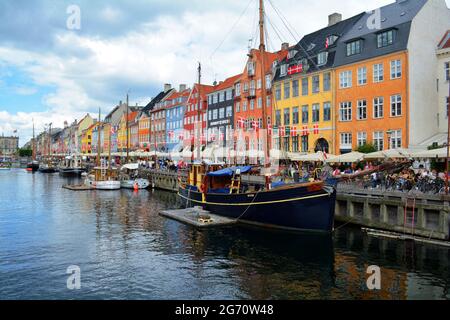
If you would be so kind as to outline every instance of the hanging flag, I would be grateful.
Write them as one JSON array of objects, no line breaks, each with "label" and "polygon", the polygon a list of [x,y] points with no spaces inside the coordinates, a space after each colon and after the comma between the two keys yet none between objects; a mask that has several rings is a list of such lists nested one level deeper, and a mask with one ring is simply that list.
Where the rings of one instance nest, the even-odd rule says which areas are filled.
[{"label": "hanging flag", "polygon": [[308,136],[309,134],[309,130],[308,126],[304,126],[302,132],[302,136]]},{"label": "hanging flag", "polygon": [[329,46],[329,39],[327,36],[325,46],[327,50]]},{"label": "hanging flag", "polygon": [[260,129],[259,128],[259,122],[254,120],[252,122],[252,127],[256,130]]},{"label": "hanging flag", "polygon": [[273,129],[271,124],[268,124],[268,135],[270,135],[270,137],[273,133]]},{"label": "hanging flag", "polygon": [[297,136],[297,127],[292,127],[291,134],[292,138],[293,137]]},{"label": "hanging flag", "polygon": [[285,135],[285,127],[281,126],[279,129],[279,135],[280,137],[284,137]]},{"label": "hanging flag", "polygon": [[314,125],[314,129],[313,133],[317,135],[318,133],[319,135],[319,125]]},{"label": "hanging flag", "polygon": [[240,117],[238,119],[238,127],[240,128],[244,128],[245,126],[245,122],[244,118]]},{"label": "hanging flag", "polygon": [[299,73],[303,72],[303,65],[301,64],[297,64],[299,65],[291,66],[288,68],[288,75],[298,74]]}]

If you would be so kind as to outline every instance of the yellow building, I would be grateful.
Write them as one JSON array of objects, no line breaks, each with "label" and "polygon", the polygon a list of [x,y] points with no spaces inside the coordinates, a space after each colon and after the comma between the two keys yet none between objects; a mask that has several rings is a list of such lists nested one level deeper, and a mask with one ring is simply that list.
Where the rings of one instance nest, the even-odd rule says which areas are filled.
[{"label": "yellow building", "polygon": [[335,135],[333,87],[333,71],[329,69],[308,74],[303,72],[293,73],[293,68],[292,66],[286,76],[276,80],[273,87],[275,100],[273,112],[275,135],[277,131],[279,132],[275,147],[288,152],[306,152],[310,153],[320,151],[331,153],[335,153]]}]

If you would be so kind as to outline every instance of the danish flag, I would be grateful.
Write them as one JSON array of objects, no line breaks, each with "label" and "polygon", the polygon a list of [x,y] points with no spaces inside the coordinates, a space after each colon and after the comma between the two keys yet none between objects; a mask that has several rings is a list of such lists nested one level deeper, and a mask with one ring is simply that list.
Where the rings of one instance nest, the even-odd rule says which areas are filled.
[{"label": "danish flag", "polygon": [[315,134],[319,134],[319,125],[314,125],[314,129],[313,133]]},{"label": "danish flag", "polygon": [[307,126],[304,126],[302,132],[302,136],[308,136],[309,134],[309,130]]},{"label": "danish flag", "polygon": [[329,45],[329,38],[327,37],[325,45],[326,49],[328,49]]},{"label": "danish flag", "polygon": [[288,70],[288,75],[291,75],[303,72],[303,68],[302,64],[297,64],[299,65],[289,67]]},{"label": "danish flag", "polygon": [[291,134],[292,138],[293,137],[297,136],[297,127],[292,127]]},{"label": "danish flag", "polygon": [[238,123],[238,127],[243,128],[245,127],[245,122],[244,118],[240,117],[239,118]]},{"label": "danish flag", "polygon": [[285,127],[280,127],[279,130],[279,135],[280,137],[284,137],[285,135]]},{"label": "danish flag", "polygon": [[255,130],[259,129],[259,122],[255,120],[252,121],[252,126]]},{"label": "danish flag", "polygon": [[273,133],[273,129],[271,124],[269,124],[268,127],[268,135],[272,135]]},{"label": "danish flag", "polygon": [[178,140],[184,140],[184,134],[180,133],[182,134],[179,134],[178,138],[180,139]]}]

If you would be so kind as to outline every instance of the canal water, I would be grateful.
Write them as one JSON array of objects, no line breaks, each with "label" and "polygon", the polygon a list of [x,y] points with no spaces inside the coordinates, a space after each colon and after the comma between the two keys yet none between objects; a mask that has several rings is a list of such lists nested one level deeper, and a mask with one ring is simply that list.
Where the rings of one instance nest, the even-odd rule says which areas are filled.
[{"label": "canal water", "polygon": [[[331,236],[278,232],[240,226],[201,231],[158,216],[159,210],[178,206],[175,194],[158,191],[73,192],[61,188],[63,184],[76,183],[56,175],[30,174],[20,169],[0,173],[0,299],[418,299],[450,299],[449,249],[369,237],[356,228],[346,226],[339,229]],[[381,268],[381,290],[369,291],[366,284],[367,269],[371,264]],[[67,289],[67,267],[76,265],[81,271],[81,290]]]}]

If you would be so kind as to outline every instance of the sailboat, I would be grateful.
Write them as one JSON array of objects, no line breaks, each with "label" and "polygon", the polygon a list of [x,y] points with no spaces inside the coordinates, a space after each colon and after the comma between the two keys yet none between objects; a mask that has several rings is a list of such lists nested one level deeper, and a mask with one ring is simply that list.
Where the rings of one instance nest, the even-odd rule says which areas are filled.
[{"label": "sailboat", "polygon": [[36,159],[36,150],[35,133],[34,120],[33,122],[33,130],[32,149],[32,161],[27,164],[27,168],[26,170],[33,173],[39,170],[39,163]]},{"label": "sailboat", "polygon": [[52,124],[50,123],[49,127],[49,131],[47,136],[48,140],[48,152],[47,156],[44,160],[44,162],[40,165],[39,170],[39,172],[49,174],[58,172],[57,168],[53,162],[53,160],[51,154],[51,132],[52,132],[51,128]]},{"label": "sailboat", "polygon": [[[329,233],[333,231],[336,197],[336,189],[320,181],[288,184],[272,181],[272,175],[266,166],[260,167],[245,166],[224,168],[218,165],[208,165],[204,162],[191,164],[186,182],[181,180],[178,195],[185,207],[199,206],[212,213],[246,223],[262,227],[301,231],[325,232]],[[261,66],[262,70],[261,74],[265,75],[264,2],[259,0],[260,51],[262,59]],[[263,124],[262,129],[267,129],[266,98],[265,81],[262,81],[262,96]],[[270,143],[266,138],[267,145],[264,151],[266,162],[269,157]]]},{"label": "sailboat", "polygon": [[82,175],[83,173],[87,171],[87,168],[83,167],[81,159],[80,159],[76,153],[78,149],[78,141],[75,137],[75,152],[72,156],[68,156],[60,163],[59,172],[61,176],[66,177],[78,177]]},{"label": "sailboat", "polygon": [[[122,187],[119,179],[119,172],[117,168],[113,168],[111,164],[111,133],[112,127],[110,128],[109,133],[109,154],[107,160],[102,161],[101,156],[100,124],[101,114],[99,110],[99,123],[97,127],[97,136],[98,140],[97,147],[97,165],[88,175],[85,180],[85,185],[86,185],[98,190],[118,190]],[[109,126],[113,126],[110,123]]]}]

